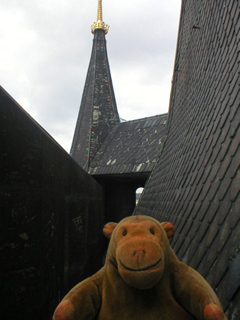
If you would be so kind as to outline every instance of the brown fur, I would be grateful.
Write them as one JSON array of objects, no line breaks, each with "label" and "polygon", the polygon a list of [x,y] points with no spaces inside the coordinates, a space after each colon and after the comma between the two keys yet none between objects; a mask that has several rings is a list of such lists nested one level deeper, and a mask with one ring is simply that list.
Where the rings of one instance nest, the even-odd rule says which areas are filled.
[{"label": "brown fur", "polygon": [[160,223],[155,219],[144,216],[133,216],[124,219],[118,224],[113,223],[107,224],[104,228],[104,233],[110,240],[105,266],[93,276],[80,283],[70,291],[59,305],[54,313],[53,320],[128,320],[195,320],[225,320],[218,298],[204,279],[195,271],[178,260],[170,246],[168,239],[174,234],[174,226],[170,223]]}]

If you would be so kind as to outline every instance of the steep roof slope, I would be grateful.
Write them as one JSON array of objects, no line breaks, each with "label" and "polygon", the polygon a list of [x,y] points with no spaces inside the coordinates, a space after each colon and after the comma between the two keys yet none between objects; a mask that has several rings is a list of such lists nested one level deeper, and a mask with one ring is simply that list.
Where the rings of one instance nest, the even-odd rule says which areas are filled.
[{"label": "steep roof slope", "polygon": [[85,85],[78,117],[71,149],[70,154],[79,165],[87,171],[89,164],[96,154],[98,149],[104,140],[111,128],[120,121],[116,104],[107,54],[105,34],[104,29],[95,29],[94,34],[92,52]]},{"label": "steep roof slope", "polygon": [[235,0],[221,1],[182,0],[182,6],[173,82],[168,123],[168,134],[163,151],[149,179],[137,208],[133,214],[144,214],[153,216],[162,221],[170,221],[174,223],[176,230],[172,245],[179,258],[199,271],[209,282],[217,292],[229,319],[240,319],[240,179],[240,93],[239,86],[240,40],[240,2]]},{"label": "steep roof slope", "polygon": [[152,169],[156,161],[157,156],[163,145],[166,136],[167,122],[167,114],[125,122],[115,125],[111,130],[90,165],[89,173],[93,175],[110,174],[122,174],[151,172]]}]

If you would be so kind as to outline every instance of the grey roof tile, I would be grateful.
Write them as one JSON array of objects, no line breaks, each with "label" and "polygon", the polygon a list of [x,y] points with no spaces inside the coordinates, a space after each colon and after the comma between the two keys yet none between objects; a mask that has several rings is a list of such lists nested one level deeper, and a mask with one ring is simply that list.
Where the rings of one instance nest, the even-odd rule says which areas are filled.
[{"label": "grey roof tile", "polygon": [[[234,259],[239,265],[239,260],[236,256],[240,249],[239,245],[240,241],[240,178],[239,174],[240,156],[240,136],[239,132],[240,122],[240,43],[240,8],[238,2],[233,0],[221,1],[183,1],[176,56],[176,61],[169,112],[168,125],[168,133],[163,150],[144,189],[144,193],[134,213],[151,215],[161,221],[168,220],[174,223],[176,231],[171,243],[177,255],[205,276],[213,286],[230,318],[235,313],[240,315],[240,287],[238,282],[232,289],[228,289],[228,285],[233,283],[234,276],[240,277],[236,267],[229,267]],[[195,30],[191,28],[196,22],[196,14],[198,16],[201,29]]]},{"label": "grey roof tile", "polygon": [[240,267],[239,269],[240,261],[240,252],[238,252],[235,258],[230,262],[229,267],[229,275],[227,281],[227,298],[230,300],[239,288],[240,284]]},{"label": "grey roof tile", "polygon": [[[135,173],[146,172],[150,173],[155,162],[162,145],[164,142],[167,130],[166,122],[167,118],[167,114],[121,123],[114,126],[99,149],[94,159],[90,164],[89,173],[94,175],[103,174],[121,174],[134,172]],[[111,165],[111,169],[107,168]]]},{"label": "grey roof tile", "polygon": [[120,122],[111,77],[107,54],[104,30],[95,30],[93,42],[92,53],[88,70],[84,89],[80,108],[75,130],[70,154],[77,163],[87,171],[89,167],[89,163],[94,157],[101,144],[102,144],[111,128],[115,125]]}]

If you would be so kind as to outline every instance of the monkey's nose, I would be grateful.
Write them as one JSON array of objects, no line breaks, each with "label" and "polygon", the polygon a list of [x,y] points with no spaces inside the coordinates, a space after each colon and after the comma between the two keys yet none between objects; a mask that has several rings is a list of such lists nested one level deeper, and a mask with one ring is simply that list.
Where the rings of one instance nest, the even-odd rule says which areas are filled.
[{"label": "monkey's nose", "polygon": [[144,251],[146,250],[137,250],[139,251],[134,251],[133,255],[136,256],[138,253],[138,255],[143,254],[144,256],[146,252]]},{"label": "monkey's nose", "polygon": [[144,258],[146,253],[145,250],[135,250],[133,254],[136,259],[137,265],[140,263],[141,263]]}]

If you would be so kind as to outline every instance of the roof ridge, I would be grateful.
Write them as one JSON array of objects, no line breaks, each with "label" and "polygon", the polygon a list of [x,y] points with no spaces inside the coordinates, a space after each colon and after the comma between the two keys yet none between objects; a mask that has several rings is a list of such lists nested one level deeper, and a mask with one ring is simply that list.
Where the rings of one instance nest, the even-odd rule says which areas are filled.
[{"label": "roof ridge", "polygon": [[115,125],[120,125],[126,123],[134,122],[145,121],[154,119],[159,118],[165,117],[168,116],[168,113],[163,113],[165,114],[161,114],[153,116],[142,118],[130,120],[127,120],[123,122],[121,122]]}]

